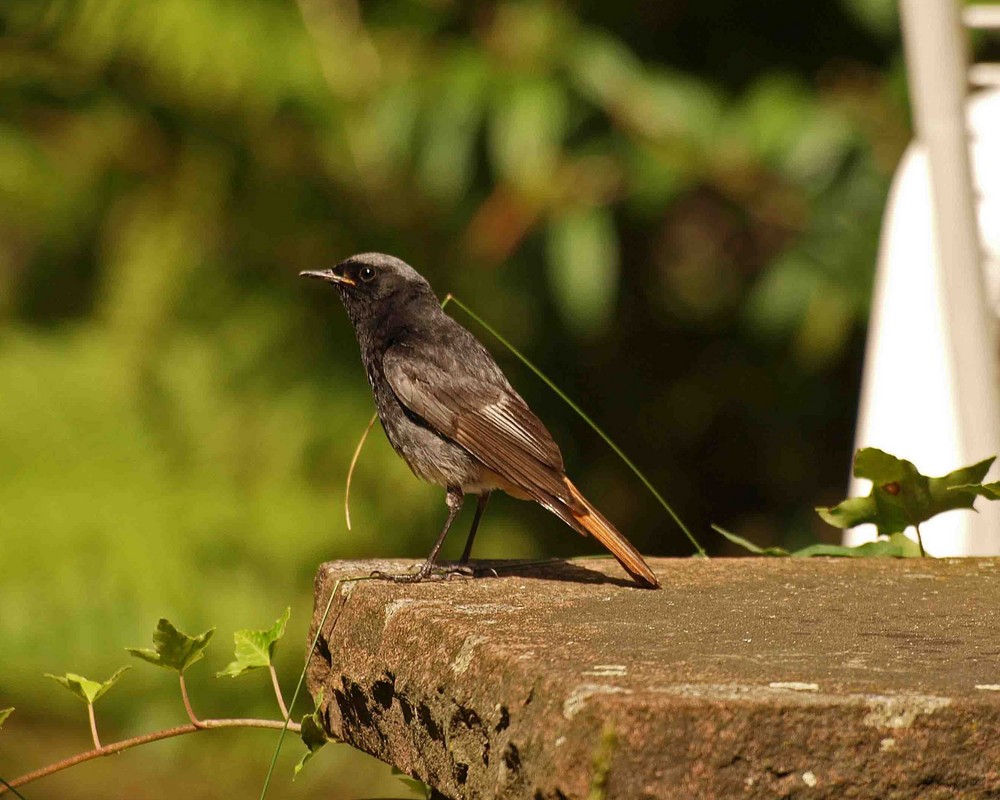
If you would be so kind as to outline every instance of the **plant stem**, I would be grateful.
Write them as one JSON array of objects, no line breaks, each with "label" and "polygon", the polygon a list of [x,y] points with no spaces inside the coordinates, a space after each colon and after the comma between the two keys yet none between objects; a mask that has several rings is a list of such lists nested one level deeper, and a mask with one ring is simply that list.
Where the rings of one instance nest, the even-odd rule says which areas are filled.
[{"label": "plant stem", "polygon": [[16,797],[22,800],[26,800],[22,794],[15,788],[0,776],[0,792],[7,790],[12,791]]},{"label": "plant stem", "polygon": [[88,703],[88,713],[93,742],[94,742],[95,749],[100,750],[102,748],[97,729],[93,703]]},{"label": "plant stem", "polygon": [[[371,576],[356,576],[338,579],[332,589],[323,614],[317,627],[302,670],[291,699],[291,706],[294,706],[304,682],[307,671],[332,608],[335,599],[342,584],[349,582],[358,582],[371,580]],[[301,726],[286,719],[285,727],[281,729],[267,772],[260,796],[260,800],[265,800],[284,738],[286,730],[301,730]],[[336,624],[347,600],[346,595],[343,603],[335,616],[331,625],[331,631]]]},{"label": "plant stem", "polygon": [[183,673],[179,673],[179,681],[183,702],[188,716],[192,724],[196,727],[201,727],[203,724],[197,717],[194,712],[190,702]]},{"label": "plant stem", "polygon": [[93,759],[116,754],[132,748],[165,739],[215,728],[254,728],[277,729],[288,729],[298,733],[301,729],[300,725],[294,722],[273,720],[253,719],[210,719],[198,721],[197,725],[192,723],[139,736],[124,740],[75,755],[21,776],[0,787],[0,796],[16,788]]},{"label": "plant stem", "polygon": [[358,460],[368,436],[377,418],[377,412],[373,412],[368,424],[357,445],[351,460],[346,480],[344,503],[346,526],[348,531],[352,530],[350,511],[350,492],[353,475]]},{"label": "plant stem", "polygon": [[283,719],[289,719],[289,712],[286,706],[282,693],[274,665],[272,663],[269,668],[276,697]]},{"label": "plant stem", "polygon": [[922,537],[918,523],[914,525],[916,532],[917,538],[920,556],[921,558],[926,557],[926,553],[922,541]]}]

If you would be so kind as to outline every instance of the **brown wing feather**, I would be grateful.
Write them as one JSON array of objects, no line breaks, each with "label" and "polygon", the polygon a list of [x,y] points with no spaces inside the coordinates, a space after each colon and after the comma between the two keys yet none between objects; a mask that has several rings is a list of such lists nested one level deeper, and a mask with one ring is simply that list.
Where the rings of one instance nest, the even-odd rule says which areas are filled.
[{"label": "brown wing feather", "polygon": [[549,506],[555,498],[576,505],[563,480],[564,470],[561,453],[548,431],[496,369],[496,374],[476,374],[456,361],[443,366],[438,360],[411,347],[403,349],[398,347],[389,350],[382,360],[386,379],[400,401],[413,413],[423,419],[442,435],[461,445],[486,466],[521,488],[539,502]]}]

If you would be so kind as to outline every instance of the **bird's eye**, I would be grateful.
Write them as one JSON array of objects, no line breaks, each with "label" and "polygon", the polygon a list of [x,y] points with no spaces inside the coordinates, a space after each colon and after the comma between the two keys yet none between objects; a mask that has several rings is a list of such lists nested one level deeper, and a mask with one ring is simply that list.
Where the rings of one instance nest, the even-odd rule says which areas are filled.
[{"label": "bird's eye", "polygon": [[376,275],[376,270],[369,266],[365,266],[360,269],[359,274],[360,279],[364,282],[368,282],[372,280]]}]

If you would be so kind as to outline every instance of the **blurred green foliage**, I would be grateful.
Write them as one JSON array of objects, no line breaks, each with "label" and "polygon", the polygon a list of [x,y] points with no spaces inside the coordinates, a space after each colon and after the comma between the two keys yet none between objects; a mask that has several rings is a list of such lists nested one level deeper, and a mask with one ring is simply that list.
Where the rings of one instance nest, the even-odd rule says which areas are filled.
[{"label": "blurred green foliage", "polygon": [[[440,492],[415,481],[379,436],[367,448],[356,479],[353,533],[344,531],[341,506],[345,468],[372,406],[355,344],[335,296],[294,276],[362,250],[400,255],[494,323],[600,421],[710,546],[709,519],[746,531],[756,540],[798,546],[821,529],[810,509],[841,494],[850,457],[860,355],[880,218],[889,178],[909,134],[893,2],[844,0],[819,6],[782,0],[583,3],[406,0],[6,0],[0,7],[0,637],[0,704],[20,707],[0,742],[0,774],[18,773],[45,760],[67,711],[41,678],[45,671],[105,674],[161,615],[191,630],[253,628],[292,604],[289,642],[305,640],[315,565],[327,558],[425,555],[444,515]],[[487,341],[562,445],[573,478],[647,553],[686,554],[690,549],[648,495],[587,428],[509,357]],[[502,500],[490,509],[476,554],[486,557],[597,552],[539,509]],[[132,675],[105,704],[110,725],[131,729],[179,719],[173,685]],[[87,796],[99,775],[129,787],[128,763],[151,774],[177,751],[197,762],[202,744],[174,743],[103,772],[96,766],[58,787],[62,797]],[[191,674],[192,694],[231,713],[270,713],[268,695],[208,682],[222,655]],[[339,756],[325,758],[295,792],[372,791],[358,766],[343,778]],[[217,797],[217,765],[206,755],[204,785],[189,775],[172,787],[193,797]],[[251,752],[261,768],[267,743],[226,739],[228,764]],[[291,643],[278,654],[279,668],[289,682],[302,658]],[[232,795],[255,784],[254,772],[233,765]],[[11,750],[20,724],[34,725],[37,737]]]}]

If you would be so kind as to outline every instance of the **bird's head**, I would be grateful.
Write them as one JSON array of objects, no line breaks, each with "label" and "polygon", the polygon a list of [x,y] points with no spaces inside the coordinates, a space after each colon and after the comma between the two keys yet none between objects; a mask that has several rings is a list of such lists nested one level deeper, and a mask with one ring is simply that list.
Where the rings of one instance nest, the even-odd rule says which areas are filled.
[{"label": "bird's head", "polygon": [[347,312],[355,326],[364,321],[381,315],[389,306],[402,304],[413,298],[429,298],[437,302],[430,285],[417,271],[399,258],[380,253],[366,253],[353,256],[326,270],[300,272],[299,276],[322,280],[332,284],[338,290]]}]

